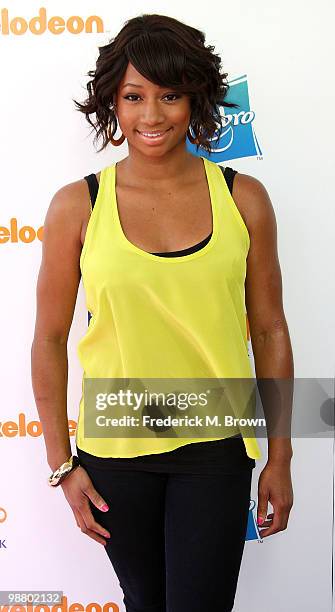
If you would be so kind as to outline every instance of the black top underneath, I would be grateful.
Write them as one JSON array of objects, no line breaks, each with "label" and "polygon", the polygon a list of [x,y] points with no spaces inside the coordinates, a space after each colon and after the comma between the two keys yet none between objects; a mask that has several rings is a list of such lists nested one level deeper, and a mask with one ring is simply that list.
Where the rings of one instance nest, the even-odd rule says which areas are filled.
[{"label": "black top underneath", "polygon": [[212,235],[212,231],[208,236],[198,243],[187,248],[182,250],[166,252],[152,253],[151,254],[163,257],[173,257],[177,256],[188,255],[199,250],[205,246],[209,241]]},{"label": "black top underneath", "polygon": [[[87,453],[76,446],[78,456],[82,464],[103,469],[132,470],[145,470],[153,472],[198,473],[235,473],[255,467],[255,460],[248,457],[241,433],[228,438],[204,442],[190,442],[174,450],[156,454],[152,454],[128,458],[103,458]],[[207,237],[195,245],[178,251],[155,253],[151,254],[163,257],[170,257],[186,255],[198,251],[206,245],[212,236],[212,231]],[[95,173],[84,177],[88,183],[91,198],[92,210],[96,200],[99,186]],[[231,194],[234,177],[237,172],[229,167],[224,169],[220,166]]]}]

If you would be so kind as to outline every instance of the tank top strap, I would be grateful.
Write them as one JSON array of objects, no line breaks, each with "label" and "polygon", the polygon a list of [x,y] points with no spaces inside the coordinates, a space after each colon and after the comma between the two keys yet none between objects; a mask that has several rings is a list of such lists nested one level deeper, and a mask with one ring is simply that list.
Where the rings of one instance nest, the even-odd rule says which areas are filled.
[{"label": "tank top strap", "polygon": [[233,184],[235,176],[238,172],[230,167],[226,167],[220,166],[220,168],[223,174],[229,190],[232,196]]},{"label": "tank top strap", "polygon": [[84,177],[88,184],[89,192],[90,196],[91,210],[93,210],[97,196],[99,188],[99,184],[97,179],[96,174],[92,173]]}]

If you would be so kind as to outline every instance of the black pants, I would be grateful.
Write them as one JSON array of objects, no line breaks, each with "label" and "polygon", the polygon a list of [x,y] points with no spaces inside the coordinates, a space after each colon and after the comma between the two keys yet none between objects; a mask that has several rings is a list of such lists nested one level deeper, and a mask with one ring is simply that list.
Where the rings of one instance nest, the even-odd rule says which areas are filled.
[{"label": "black pants", "polygon": [[105,549],[116,573],[124,595],[123,599],[127,612],[230,612],[233,607],[245,539],[249,507],[252,469],[245,470],[238,474],[194,474],[156,473],[148,471],[125,471],[110,469],[100,469],[94,466],[84,465],[96,490],[101,494],[109,506],[109,512],[99,511],[90,501],[90,505],[94,519],[111,532]]}]

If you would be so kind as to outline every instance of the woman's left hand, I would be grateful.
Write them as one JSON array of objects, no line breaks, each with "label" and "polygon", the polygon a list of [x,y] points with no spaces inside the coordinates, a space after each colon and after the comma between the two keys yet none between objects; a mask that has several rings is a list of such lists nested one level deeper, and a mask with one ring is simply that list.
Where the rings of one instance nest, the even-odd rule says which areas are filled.
[{"label": "woman's left hand", "polygon": [[[293,492],[291,479],[290,462],[274,462],[268,461],[260,475],[258,483],[258,497],[257,520],[258,528],[262,527],[259,531],[261,538],[265,537],[286,529],[290,511],[293,505]],[[274,512],[268,515],[267,513],[268,507],[268,500],[273,507]],[[258,519],[264,519],[262,522]]]}]

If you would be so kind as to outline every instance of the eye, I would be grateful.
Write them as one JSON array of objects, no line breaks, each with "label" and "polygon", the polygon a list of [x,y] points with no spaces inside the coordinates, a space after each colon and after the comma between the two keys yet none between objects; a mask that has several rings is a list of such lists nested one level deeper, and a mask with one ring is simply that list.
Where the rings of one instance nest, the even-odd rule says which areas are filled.
[{"label": "eye", "polygon": [[134,94],[129,94],[125,96],[124,95],[124,99],[134,98],[138,98],[138,96]]},{"label": "eye", "polygon": [[[135,94],[129,94],[125,96],[124,95],[124,99],[131,101],[137,101],[132,99],[136,98],[139,99],[139,96]],[[163,98],[172,98],[177,99],[181,97],[181,96],[182,95],[170,93],[172,94],[168,94]],[[167,101],[171,102],[175,101],[170,99]]]},{"label": "eye", "polygon": [[[181,96],[177,94],[168,94],[164,97],[167,98],[175,97],[173,98],[177,99],[181,97]],[[169,101],[173,101],[175,100],[171,100]]]}]

